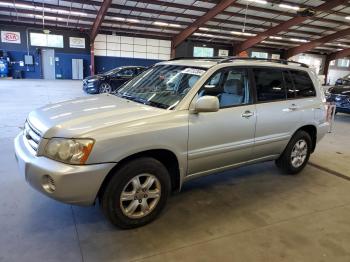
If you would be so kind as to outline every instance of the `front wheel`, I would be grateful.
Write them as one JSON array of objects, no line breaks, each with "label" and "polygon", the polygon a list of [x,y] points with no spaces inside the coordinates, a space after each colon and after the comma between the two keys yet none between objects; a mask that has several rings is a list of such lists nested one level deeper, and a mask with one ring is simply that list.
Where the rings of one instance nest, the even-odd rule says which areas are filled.
[{"label": "front wheel", "polygon": [[101,82],[99,89],[99,93],[110,93],[112,92],[112,88],[111,85],[105,82],[103,82],[102,84]]},{"label": "front wheel", "polygon": [[280,157],[276,161],[276,165],[284,172],[288,174],[296,174],[300,172],[304,168],[308,161],[311,153],[312,143],[311,136],[306,132],[301,130],[294,134],[294,135],[289,142],[285,150]]},{"label": "front wheel", "polygon": [[147,224],[157,217],[165,205],[171,188],[169,174],[163,164],[154,158],[145,157],[133,160],[125,164],[115,173],[105,189],[101,199],[101,206],[107,218],[115,225],[124,229],[135,228]]}]

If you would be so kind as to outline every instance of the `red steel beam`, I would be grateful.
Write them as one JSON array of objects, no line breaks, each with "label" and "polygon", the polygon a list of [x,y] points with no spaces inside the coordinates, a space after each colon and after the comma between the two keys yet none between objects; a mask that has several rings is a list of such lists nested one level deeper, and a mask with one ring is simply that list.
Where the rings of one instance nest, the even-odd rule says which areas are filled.
[{"label": "red steel beam", "polygon": [[[239,45],[234,49],[234,53],[237,54],[263,41],[270,36],[272,36],[278,34],[279,32],[286,31],[291,27],[295,26],[299,24],[300,24],[306,20],[310,19],[310,17],[307,17],[297,16],[265,31],[245,41]],[[333,8],[340,5],[348,2],[348,0],[333,0],[324,3],[314,8],[316,12],[319,12],[328,11]]]},{"label": "red steel beam", "polygon": [[213,8],[205,14],[196,20],[190,25],[185,29],[173,38],[172,45],[173,50],[175,48],[181,43],[195,32],[198,28],[217,15],[223,11],[228,7],[236,1],[234,0],[224,0],[219,3]]},{"label": "red steel beam", "polygon": [[337,32],[318,39],[312,41],[295,47],[291,48],[286,51],[286,58],[289,58],[293,56],[310,50],[316,47],[340,38],[350,35],[350,28],[343,30]]},{"label": "red steel beam", "polygon": [[96,16],[96,18],[93,24],[91,34],[91,42],[93,43],[98,33],[99,29],[108,10],[112,3],[112,0],[104,0],[102,3],[100,8]]}]

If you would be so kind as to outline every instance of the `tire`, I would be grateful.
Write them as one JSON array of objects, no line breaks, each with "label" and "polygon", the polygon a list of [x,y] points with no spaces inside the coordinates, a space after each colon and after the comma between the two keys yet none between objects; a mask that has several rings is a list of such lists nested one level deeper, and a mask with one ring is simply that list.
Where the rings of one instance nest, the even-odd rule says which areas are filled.
[{"label": "tire", "polygon": [[111,85],[105,82],[102,82],[99,87],[99,93],[110,93],[112,92],[112,88]]},{"label": "tire", "polygon": [[[300,130],[295,133],[289,142],[284,151],[281,155],[275,162],[277,167],[281,169],[284,173],[289,174],[298,174],[306,165],[309,159],[311,153],[312,145],[312,141],[310,136],[307,132]],[[304,143],[305,145],[307,147],[304,147]]]},{"label": "tire", "polygon": [[[170,176],[165,166],[159,161],[150,157],[142,157],[128,162],[119,168],[112,177],[105,189],[100,200],[102,209],[108,220],[113,224],[123,229],[127,229],[139,227],[149,223],[157,217],[165,206],[171,187]],[[148,190],[145,189],[151,182],[153,178],[154,182]],[[122,201],[122,192],[125,199]],[[158,192],[160,197],[156,198]],[[146,180],[150,183],[147,186]],[[135,190],[138,188],[142,190]]]}]

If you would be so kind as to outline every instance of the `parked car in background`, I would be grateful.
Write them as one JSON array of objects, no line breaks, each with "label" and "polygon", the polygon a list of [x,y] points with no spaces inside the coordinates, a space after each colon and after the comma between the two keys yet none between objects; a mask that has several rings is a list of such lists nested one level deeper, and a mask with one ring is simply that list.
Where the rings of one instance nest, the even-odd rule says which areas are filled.
[{"label": "parked car in background", "polygon": [[98,74],[93,76],[88,77],[83,80],[83,90],[89,94],[110,93],[116,90],[123,84],[131,79],[145,70],[145,67],[139,66],[122,66],[124,67],[119,67],[106,72],[102,74]]},{"label": "parked car in background", "polygon": [[306,165],[310,155],[315,150],[317,142],[327,133],[329,126],[326,117],[325,98],[316,75],[304,65],[297,66],[285,61],[278,62],[255,59],[220,58],[212,59],[191,58],[161,62],[134,78],[113,94],[105,94],[92,98],[85,97],[42,107],[30,113],[22,131],[15,139],[15,151],[22,177],[34,188],[47,196],[69,204],[92,205],[98,200],[107,218],[114,224],[123,228],[132,228],[144,225],[155,219],[164,207],[170,192],[180,190],[183,183],[192,179],[246,165],[271,160],[285,173],[297,175]]},{"label": "parked car in background", "polygon": [[336,114],[337,112],[346,113],[350,113],[350,86],[335,86],[329,88],[326,93],[327,101],[327,102],[331,102],[335,103],[336,107]]},{"label": "parked car in background", "polygon": [[343,85],[343,86],[346,85],[350,86],[350,74],[347,75],[341,78],[337,79],[337,81],[335,83],[336,86]]}]

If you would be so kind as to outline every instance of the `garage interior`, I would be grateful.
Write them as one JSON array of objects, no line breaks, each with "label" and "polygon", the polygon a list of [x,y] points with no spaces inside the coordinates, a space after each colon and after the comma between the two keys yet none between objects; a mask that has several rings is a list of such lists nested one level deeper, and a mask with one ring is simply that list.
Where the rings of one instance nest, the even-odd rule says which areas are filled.
[{"label": "garage interior", "polygon": [[216,261],[350,261],[350,114],[340,113],[335,115],[332,129],[318,145],[305,169],[297,176],[285,176],[270,162],[243,167],[190,181],[183,186],[182,191],[171,196],[165,209],[157,220],[148,225],[132,230],[121,230],[111,225],[100,211],[99,205],[84,207],[63,204],[43,196],[31,188],[19,174],[13,150],[13,139],[21,130],[29,112],[44,105],[83,96],[95,96],[84,93],[82,79],[91,75],[99,74],[120,66],[151,66],[158,62],[181,57],[219,57],[234,56],[267,59],[286,59],[306,64],[316,72],[325,92],[340,78],[350,74],[350,1],[338,0],[230,0],[170,0],[80,0],[76,1],[62,0],[0,0],[0,146],[0,261]]}]

